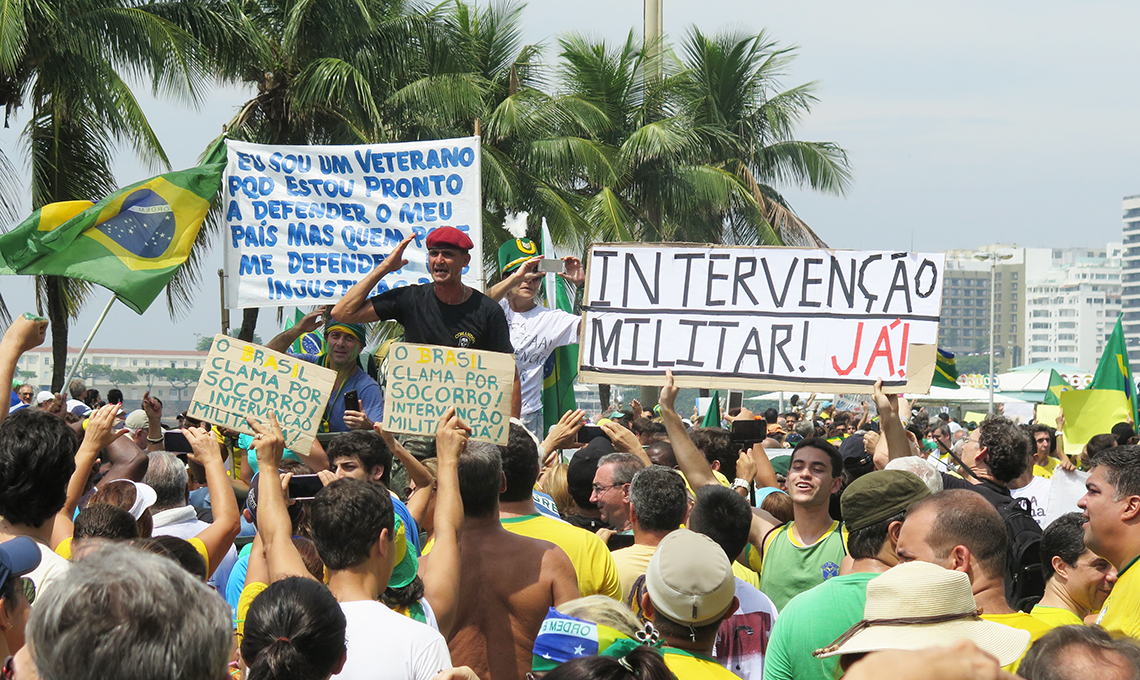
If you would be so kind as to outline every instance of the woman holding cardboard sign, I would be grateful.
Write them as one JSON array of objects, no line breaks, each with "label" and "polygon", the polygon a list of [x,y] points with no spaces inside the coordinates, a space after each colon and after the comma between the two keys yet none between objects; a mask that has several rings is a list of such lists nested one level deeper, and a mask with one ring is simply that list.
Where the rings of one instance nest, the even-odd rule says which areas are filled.
[{"label": "woman holding cardboard sign", "polygon": [[[266,347],[335,370],[337,375],[321,426],[322,432],[341,432],[360,429],[371,430],[374,422],[382,421],[383,401],[378,383],[360,366],[359,357],[366,343],[365,329],[361,324],[339,322],[327,315],[327,308],[322,308],[306,315],[296,324],[271,340]],[[288,349],[297,338],[319,328],[322,315],[328,316],[325,328],[325,352],[319,355],[290,353]]]}]

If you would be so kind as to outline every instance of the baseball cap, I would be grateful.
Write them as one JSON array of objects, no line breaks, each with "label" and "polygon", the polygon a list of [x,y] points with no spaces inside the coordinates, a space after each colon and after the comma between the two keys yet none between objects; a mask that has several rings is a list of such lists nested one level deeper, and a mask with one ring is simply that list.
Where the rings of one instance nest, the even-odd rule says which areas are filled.
[{"label": "baseball cap", "polygon": [[868,473],[853,481],[846,489],[840,498],[840,507],[846,525],[849,531],[856,531],[867,527],[903,512],[916,502],[931,494],[926,484],[915,474],[902,470],[882,470]]},{"label": "baseball cap", "polygon": [[569,491],[576,504],[583,508],[589,508],[593,506],[590,500],[593,482],[600,458],[615,451],[611,443],[606,437],[597,437],[575,453],[568,464],[567,473],[567,482]]},{"label": "baseball cap", "polygon": [[20,536],[0,543],[0,584],[4,583],[12,576],[22,576],[32,571],[38,567],[41,560],[41,555],[39,547],[32,539],[25,536]]},{"label": "baseball cap", "polygon": [[399,515],[395,514],[395,542],[396,557],[394,569],[388,583],[390,588],[401,588],[411,583],[417,575],[418,563],[415,548],[407,537],[405,527]]},{"label": "baseball cap", "polygon": [[34,403],[37,405],[39,405],[47,401],[54,399],[54,394],[49,391],[41,391],[36,395]]},{"label": "baseball cap", "polygon": [[132,431],[137,430],[149,428],[149,421],[147,415],[143,409],[136,409],[128,414],[125,420],[124,426]]},{"label": "baseball cap", "polygon": [[655,609],[672,621],[691,626],[702,626],[719,620],[732,604],[735,594],[735,580],[730,563],[722,548],[709,537],[686,529],[679,529],[670,533],[661,541],[648,566],[645,581],[648,594]]},{"label": "baseball cap", "polygon": [[450,226],[445,226],[434,229],[426,238],[425,244],[428,249],[449,247],[467,251],[473,248],[474,245],[469,236],[457,228]]},{"label": "baseball cap", "polygon": [[[257,519],[259,472],[254,474],[250,482],[248,494],[246,500],[246,506],[250,513],[251,519],[251,523],[256,524]],[[301,515],[302,507],[299,503],[287,504],[287,508],[291,523],[295,525]]]},{"label": "baseball cap", "polygon": [[915,561],[895,566],[868,582],[863,618],[829,646],[815,651],[813,655],[818,658],[886,650],[918,650],[967,639],[997,659],[999,665],[1006,666],[1016,661],[1029,645],[1031,635],[1028,631],[981,619],[979,609],[972,593],[969,576],[963,572],[948,570],[930,563]]}]

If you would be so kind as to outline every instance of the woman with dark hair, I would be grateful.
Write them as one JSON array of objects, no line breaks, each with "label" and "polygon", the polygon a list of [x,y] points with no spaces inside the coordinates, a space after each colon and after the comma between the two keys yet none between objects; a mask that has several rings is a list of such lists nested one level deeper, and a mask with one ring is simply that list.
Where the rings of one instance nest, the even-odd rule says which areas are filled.
[{"label": "woman with dark hair", "polygon": [[290,577],[272,584],[253,600],[245,619],[244,633],[240,646],[241,657],[247,669],[247,680],[324,680],[341,671],[346,659],[346,619],[336,600],[324,585],[308,578]]},{"label": "woman with dark hair", "polygon": [[640,644],[623,657],[594,656],[577,659],[560,665],[544,675],[542,680],[676,680],[667,667],[661,654],[653,648]]}]

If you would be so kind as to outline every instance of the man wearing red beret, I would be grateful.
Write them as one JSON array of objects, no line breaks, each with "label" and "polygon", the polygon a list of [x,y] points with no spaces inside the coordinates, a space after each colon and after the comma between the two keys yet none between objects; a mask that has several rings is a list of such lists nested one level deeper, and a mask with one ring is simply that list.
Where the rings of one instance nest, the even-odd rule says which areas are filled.
[{"label": "man wearing red beret", "polygon": [[[380,320],[395,320],[403,325],[407,342],[495,351],[513,354],[508,326],[501,306],[462,282],[462,272],[471,260],[469,251],[474,245],[468,235],[455,227],[446,226],[434,229],[427,237],[428,266],[433,282],[392,289],[370,298],[366,297],[384,276],[408,264],[402,255],[414,236],[403,239],[381,264],[351,288],[332,310],[332,316],[342,322],[365,323]],[[517,417],[520,400],[517,370],[512,413]]]}]

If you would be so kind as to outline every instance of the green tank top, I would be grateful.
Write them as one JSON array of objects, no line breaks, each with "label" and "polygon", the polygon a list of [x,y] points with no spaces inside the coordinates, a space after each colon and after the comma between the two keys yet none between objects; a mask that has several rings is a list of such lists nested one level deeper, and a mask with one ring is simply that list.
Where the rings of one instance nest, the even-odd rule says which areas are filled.
[{"label": "green tank top", "polygon": [[837,521],[825,536],[811,546],[798,546],[791,540],[791,529],[793,521],[774,530],[765,545],[760,576],[760,590],[767,594],[779,611],[795,596],[820,584],[824,581],[839,574],[839,566],[846,554],[842,524]]}]

